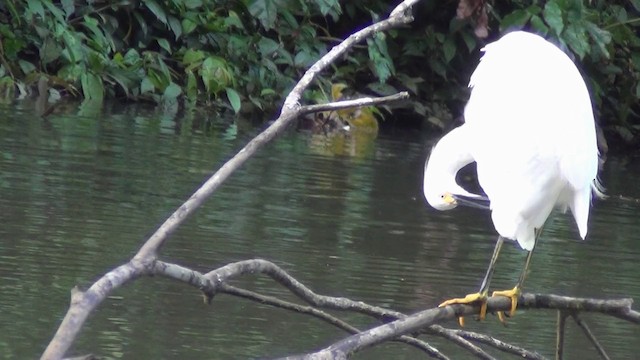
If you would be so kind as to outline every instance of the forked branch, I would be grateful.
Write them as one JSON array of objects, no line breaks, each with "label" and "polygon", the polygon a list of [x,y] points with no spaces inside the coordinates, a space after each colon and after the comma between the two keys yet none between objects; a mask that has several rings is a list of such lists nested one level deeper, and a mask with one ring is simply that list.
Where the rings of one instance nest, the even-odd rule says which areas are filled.
[{"label": "forked branch", "polygon": [[[423,340],[415,338],[416,333],[425,333],[440,336],[458,345],[480,359],[494,359],[479,345],[483,345],[526,359],[545,359],[540,354],[486,335],[459,329],[447,329],[437,324],[447,321],[453,321],[459,316],[471,316],[479,313],[479,306],[458,304],[441,308],[436,307],[409,315],[342,297],[334,297],[317,294],[278,266],[266,260],[260,259],[252,259],[229,264],[204,274],[173,264],[157,261],[155,274],[186,282],[204,292],[208,303],[216,295],[222,293],[239,297],[260,303],[313,316],[352,335],[316,353],[293,356],[286,359],[326,358],[331,359],[340,359],[366,348],[388,341],[398,341],[414,346],[433,358],[446,359],[446,356]],[[601,299],[579,298],[545,294],[526,294],[521,295],[518,304],[518,309],[554,309],[560,311],[563,318],[570,314],[579,321],[577,314],[584,312],[598,313],[622,319],[632,323],[638,323],[639,313],[631,308],[633,301],[629,299]],[[227,283],[247,274],[260,274],[268,276],[310,306],[296,304],[235,287]],[[356,312],[378,320],[378,325],[365,331],[361,331],[335,316],[327,313],[321,309]],[[488,305],[489,312],[506,311],[511,307],[510,299],[501,297],[489,298]],[[599,353],[606,354],[591,332],[585,330],[590,339],[596,346]],[[560,355],[563,350],[559,347]]]},{"label": "forked branch", "polygon": [[[89,314],[115,289],[140,276],[152,274],[160,251],[171,234],[204,203],[223,182],[261,148],[279,135],[293,121],[300,116],[313,110],[302,107],[299,103],[303,93],[319,74],[354,45],[379,32],[410,23],[413,19],[410,8],[420,0],[405,0],[393,10],[389,18],[371,25],[353,34],[332,49],[306,71],[300,80],[286,98],[280,115],[270,126],[252,140],[214,174],[159,227],[145,242],[131,260],[106,274],[84,291],[75,291],[69,308],[56,333],[40,359],[61,359],[74,342]],[[374,99],[362,99],[357,106],[367,106],[375,103]]]}]

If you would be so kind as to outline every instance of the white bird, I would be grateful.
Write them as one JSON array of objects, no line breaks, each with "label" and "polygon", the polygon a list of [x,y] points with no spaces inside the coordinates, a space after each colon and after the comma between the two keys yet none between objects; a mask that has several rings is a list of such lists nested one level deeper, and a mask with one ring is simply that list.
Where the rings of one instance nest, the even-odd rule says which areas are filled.
[{"label": "white bird", "polygon": [[560,49],[540,36],[517,30],[484,47],[484,55],[470,79],[471,94],[464,111],[465,123],[444,136],[434,147],[425,165],[423,191],[429,204],[439,210],[447,210],[482,197],[468,192],[456,183],[456,174],[463,167],[473,161],[477,163],[478,182],[488,197],[493,223],[499,236],[488,270],[478,293],[446,301],[441,306],[458,303],[482,302],[480,318],[485,316],[488,290],[497,258],[504,239],[516,240],[521,247],[529,252],[519,280],[513,289],[492,294],[511,297],[513,315],[534,247],[543,225],[555,206],[564,212],[569,207],[577,225],[581,238],[585,239],[592,193],[600,193],[597,180],[598,158],[595,124],[589,92],[581,75],[572,60]]}]

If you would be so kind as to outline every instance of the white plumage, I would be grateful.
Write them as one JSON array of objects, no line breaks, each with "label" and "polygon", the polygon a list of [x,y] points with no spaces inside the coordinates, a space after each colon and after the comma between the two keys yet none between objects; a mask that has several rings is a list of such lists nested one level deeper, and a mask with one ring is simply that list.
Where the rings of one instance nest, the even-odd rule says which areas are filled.
[{"label": "white plumage", "polygon": [[465,110],[465,124],[453,130],[438,142],[425,166],[424,193],[430,205],[442,211],[457,206],[447,194],[473,196],[456,184],[455,175],[466,164],[476,160],[479,183],[489,198],[494,226],[501,236],[518,241],[523,249],[531,251],[535,243],[535,229],[540,229],[555,206],[563,210],[570,208],[582,238],[586,237],[592,190],[596,185],[598,157],[594,119],[589,94],[583,78],[570,58],[558,48],[538,35],[517,30],[484,47],[484,54],[470,81],[471,95]]}]

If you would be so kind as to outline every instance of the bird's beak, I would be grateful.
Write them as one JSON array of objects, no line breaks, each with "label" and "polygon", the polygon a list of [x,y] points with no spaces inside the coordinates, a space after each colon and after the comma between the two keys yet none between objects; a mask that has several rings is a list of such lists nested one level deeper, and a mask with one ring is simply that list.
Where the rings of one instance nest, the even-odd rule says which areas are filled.
[{"label": "bird's beak", "polygon": [[485,196],[475,195],[476,196],[455,195],[447,193],[444,198],[447,203],[461,205],[480,209],[489,210],[490,208],[490,203],[489,199]]},{"label": "bird's beak", "polygon": [[450,205],[457,205],[457,202],[455,197],[451,193],[447,192],[443,195],[443,197],[442,198],[444,202]]}]

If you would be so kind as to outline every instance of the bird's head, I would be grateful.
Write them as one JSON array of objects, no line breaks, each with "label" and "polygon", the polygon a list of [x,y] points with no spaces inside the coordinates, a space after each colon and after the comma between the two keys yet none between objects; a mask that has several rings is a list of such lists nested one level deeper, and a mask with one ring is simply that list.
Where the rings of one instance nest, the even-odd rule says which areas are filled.
[{"label": "bird's head", "polygon": [[473,194],[467,191],[456,182],[456,174],[461,168],[474,161],[469,150],[469,131],[464,125],[453,130],[442,138],[434,147],[429,157],[425,163],[423,189],[426,200],[434,208],[438,210],[449,210],[461,205],[484,208],[489,208],[488,199],[484,196]]},{"label": "bird's head", "polygon": [[441,211],[449,210],[461,205],[482,209],[489,209],[489,200],[486,196],[474,194],[468,192],[456,184],[455,187],[458,193],[457,195],[451,192],[432,192],[425,190],[425,196],[429,204],[434,208]]},{"label": "bird's head", "polygon": [[428,189],[425,189],[425,197],[428,203],[434,208],[441,211],[453,209],[458,205],[456,200],[452,193],[448,192],[436,192],[428,191]]}]

